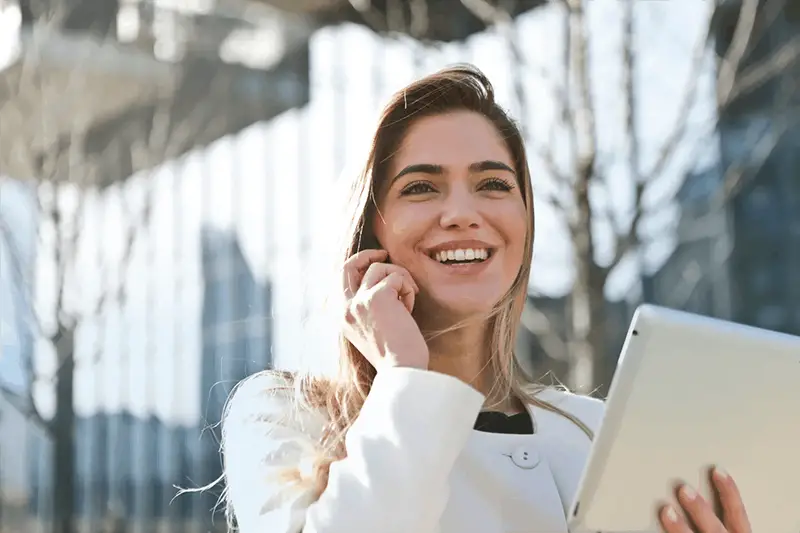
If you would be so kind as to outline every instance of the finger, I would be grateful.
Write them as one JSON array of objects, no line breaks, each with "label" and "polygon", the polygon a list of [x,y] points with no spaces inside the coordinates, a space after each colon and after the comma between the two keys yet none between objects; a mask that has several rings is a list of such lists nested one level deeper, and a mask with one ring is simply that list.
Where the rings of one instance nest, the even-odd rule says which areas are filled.
[{"label": "finger", "polygon": [[712,475],[712,479],[719,496],[721,506],[723,515],[723,523],[729,533],[751,533],[752,529],[749,520],[740,492],[734,480],[723,470],[719,468],[714,468]]},{"label": "finger", "polygon": [[366,289],[370,289],[391,273],[397,273],[403,276],[416,293],[419,291],[418,286],[409,273],[405,268],[395,265],[384,263],[373,263],[368,268],[362,280],[361,286]]},{"label": "finger", "polygon": [[372,263],[367,269],[362,279],[360,288],[366,289],[370,289],[374,287],[391,273],[393,272],[389,264],[383,263]]},{"label": "finger", "polygon": [[376,262],[385,260],[388,256],[388,252],[385,250],[370,249],[359,252],[350,257],[344,264],[343,269],[343,288],[347,297],[352,297],[361,285],[364,274],[370,265]]},{"label": "finger", "polygon": [[724,526],[715,513],[711,504],[694,489],[688,485],[682,485],[678,491],[678,500],[690,519],[697,528],[698,533],[726,533]]},{"label": "finger", "polygon": [[400,273],[395,271],[384,277],[375,287],[376,292],[384,290],[390,290],[394,292],[409,312],[410,313],[413,311],[415,295],[414,287],[412,287],[407,278]]},{"label": "finger", "polygon": [[398,294],[409,313],[412,313],[414,308],[415,300],[416,293],[418,289],[416,290],[408,284],[406,279],[403,289]]},{"label": "finger", "polygon": [[665,532],[668,533],[693,533],[689,525],[686,521],[674,507],[670,505],[665,505],[659,513],[659,519]]}]

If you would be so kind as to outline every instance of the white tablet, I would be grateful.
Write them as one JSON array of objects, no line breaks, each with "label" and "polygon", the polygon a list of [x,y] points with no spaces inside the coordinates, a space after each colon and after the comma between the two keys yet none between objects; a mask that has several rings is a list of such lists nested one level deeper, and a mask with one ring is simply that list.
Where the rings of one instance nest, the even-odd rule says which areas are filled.
[{"label": "white tablet", "polygon": [[674,488],[680,479],[691,484],[707,497],[712,497],[708,468],[718,464],[733,476],[741,491],[756,533],[800,533],[800,338],[644,304],[635,313],[608,396],[604,419],[597,434],[570,514],[571,532],[658,532],[657,510],[666,500],[675,503]]}]

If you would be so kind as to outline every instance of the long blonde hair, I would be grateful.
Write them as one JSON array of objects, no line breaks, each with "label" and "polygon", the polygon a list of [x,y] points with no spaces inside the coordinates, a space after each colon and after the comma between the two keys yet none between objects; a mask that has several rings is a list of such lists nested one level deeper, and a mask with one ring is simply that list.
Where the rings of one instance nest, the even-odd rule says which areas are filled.
[{"label": "long blonde hair", "polygon": [[[512,286],[488,317],[490,329],[490,350],[488,363],[497,377],[491,396],[503,398],[515,397],[527,404],[534,404],[572,420],[591,438],[591,431],[577,418],[536,397],[543,388],[528,376],[514,355],[515,337],[526,297],[533,249],[534,225],[533,196],[524,142],[520,131],[514,122],[496,102],[492,85],[481,71],[469,65],[461,65],[444,69],[416,81],[394,94],[382,112],[364,169],[353,182],[348,204],[349,225],[340,259],[342,263],[360,250],[379,247],[371,223],[377,209],[376,193],[386,178],[388,165],[412,122],[423,117],[461,110],[480,113],[493,123],[504,139],[512,157],[528,215],[528,228],[525,241],[525,259]],[[323,411],[329,423],[320,441],[319,453],[310,477],[298,469],[285,473],[296,482],[312,484],[318,495],[326,488],[330,464],[345,457],[344,439],[369,394],[376,372],[372,365],[344,336],[340,336],[339,372],[335,379],[325,379],[308,375],[300,377],[272,371],[285,385],[281,387],[292,394],[296,409]]]}]

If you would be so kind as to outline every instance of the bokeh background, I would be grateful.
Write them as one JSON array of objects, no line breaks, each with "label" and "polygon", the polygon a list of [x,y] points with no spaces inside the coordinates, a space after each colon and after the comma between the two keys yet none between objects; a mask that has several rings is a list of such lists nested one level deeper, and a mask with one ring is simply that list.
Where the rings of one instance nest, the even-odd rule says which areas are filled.
[{"label": "bokeh background", "polygon": [[800,329],[800,134],[799,123],[800,1],[785,0],[0,0],[0,532],[200,532],[225,530],[224,515],[215,506],[223,486],[177,496],[177,487],[199,488],[221,476],[218,423],[228,394],[240,379],[265,367],[318,368],[335,362],[335,325],[324,302],[335,269],[331,249],[341,217],[336,199],[362,163],[380,107],[392,93],[415,78],[456,62],[473,62],[493,80],[499,100],[520,122],[529,146],[536,199],[537,232],[530,294],[517,341],[518,356],[537,378],[601,396],[606,392],[630,318],[638,303],[649,302],[797,334]]}]

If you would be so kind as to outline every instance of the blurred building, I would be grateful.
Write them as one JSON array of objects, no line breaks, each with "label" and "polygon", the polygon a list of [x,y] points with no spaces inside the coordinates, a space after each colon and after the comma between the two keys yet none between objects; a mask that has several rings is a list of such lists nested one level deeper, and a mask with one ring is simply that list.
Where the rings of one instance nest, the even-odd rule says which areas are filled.
[{"label": "blurred building", "polygon": [[[71,183],[83,188],[104,190],[210,144],[309,101],[309,26],[305,18],[256,2],[171,3],[117,0],[82,0],[75,2],[21,0],[1,6],[5,10],[18,9],[21,25],[14,41],[4,35],[13,52],[0,67],[0,82],[10,90],[0,112],[0,169],[19,183],[32,178]],[[190,370],[177,383],[196,389],[201,415],[193,425],[122,410],[76,417],[76,510],[81,520],[109,520],[120,525],[165,519],[193,521],[204,532],[211,527],[212,514],[221,486],[199,497],[190,493],[173,501],[177,486],[192,488],[212,482],[221,475],[218,423],[226,395],[243,376],[269,366],[271,359],[271,297],[268,285],[254,278],[234,236],[210,230],[199,232],[203,304],[197,331],[200,363],[197,379]],[[52,450],[47,438],[28,421],[2,403],[0,443],[0,512],[10,509],[7,501],[25,499],[35,518],[46,520],[51,516]],[[19,359],[4,347],[2,365]],[[35,201],[29,210],[35,243]],[[0,530],[8,526],[7,515],[0,517]],[[122,328],[142,328],[141,324],[122,324]]]},{"label": "blurred building", "polygon": [[[0,165],[5,173],[19,179],[38,178],[105,186],[127,179],[138,171],[153,169],[167,161],[308,102],[308,38],[313,29],[304,19],[250,0],[196,3],[125,0],[81,0],[77,2],[18,0],[21,24],[10,64],[0,66],[0,80],[10,88],[8,105],[0,111]],[[69,150],[82,152],[80,165],[69,159]],[[24,107],[28,113],[21,116],[13,110]],[[151,142],[155,127],[157,141]]]},{"label": "blurred building", "polygon": [[[224,515],[211,513],[221,494],[222,484],[217,485],[199,495],[187,494],[177,497],[177,487],[192,489],[207,485],[218,479],[222,473],[219,451],[219,425],[225,402],[233,386],[246,376],[271,366],[271,301],[269,287],[256,282],[234,236],[215,230],[205,230],[203,234],[202,264],[204,277],[202,364],[198,395],[202,400],[202,417],[197,426],[184,426],[166,423],[155,416],[143,417],[126,412],[110,414],[104,413],[78,418],[76,432],[77,473],[76,512],[79,520],[135,522],[139,525],[156,522],[191,522],[201,527],[224,526]],[[46,519],[50,515],[51,473],[51,446],[41,432],[34,432],[30,442],[29,485],[31,489],[30,509],[36,516]]]},{"label": "blurred building", "polygon": [[[236,384],[250,374],[272,367],[272,298],[270,285],[257,283],[234,234],[207,229],[203,235],[203,276],[205,281],[202,320],[202,368],[200,388],[202,407],[202,419],[205,425],[200,442],[199,467],[192,473],[204,484],[214,481],[222,475],[220,451],[220,426],[226,402]],[[221,484],[202,497],[197,509],[219,523],[224,523],[224,516],[211,516],[209,512],[217,502],[223,488]]]},{"label": "blurred building", "polygon": [[25,510],[29,489],[27,470],[28,457],[27,438],[29,422],[23,414],[28,409],[28,393],[30,385],[27,381],[26,368],[34,347],[34,338],[32,330],[31,302],[20,286],[35,258],[36,234],[35,218],[32,214],[36,202],[32,188],[25,184],[0,177],[0,275],[0,384],[8,394],[0,394],[0,529],[20,524]]},{"label": "blurred building", "polygon": [[[191,502],[186,498],[179,498],[172,502],[176,492],[175,485],[184,486],[194,476],[199,429],[167,425],[155,417],[141,418],[126,412],[81,417],[77,419],[76,444],[77,465],[76,512],[79,522],[99,524],[127,523],[134,520],[164,520],[187,521],[203,519],[192,515]],[[48,440],[40,433],[30,440],[33,459],[29,464],[31,491],[29,505],[36,518],[47,520],[50,516],[51,473],[50,446]]]},{"label": "blurred building", "polygon": [[[541,296],[528,296],[527,308],[523,313],[522,324],[517,337],[516,355],[536,381],[544,384],[565,385],[569,374],[570,360],[568,356],[570,348],[566,341],[569,337],[569,324],[568,320],[569,304],[568,297],[553,298]],[[606,329],[606,354],[620,354],[634,309],[626,299],[613,302],[608,301],[604,324]],[[602,374],[611,376],[616,365],[616,357],[605,357],[602,362],[610,366]],[[610,383],[601,383],[593,393],[599,397],[603,397],[607,394]]]},{"label": "blurred building", "polygon": [[[800,266],[800,128],[796,118],[800,103],[795,84],[800,77],[800,62],[794,61],[779,74],[743,93],[721,108],[718,131],[721,155],[719,167],[689,176],[679,195],[682,215],[678,232],[678,245],[673,255],[650,281],[650,297],[654,302],[788,333],[800,334],[800,286],[795,278]],[[772,24],[762,26],[761,33],[755,37],[741,67],[742,72],[773,57],[800,33],[800,10],[797,2],[787,2]],[[736,2],[730,2],[729,11],[721,10],[716,24],[718,53],[723,54],[730,45],[736,22]]]}]

